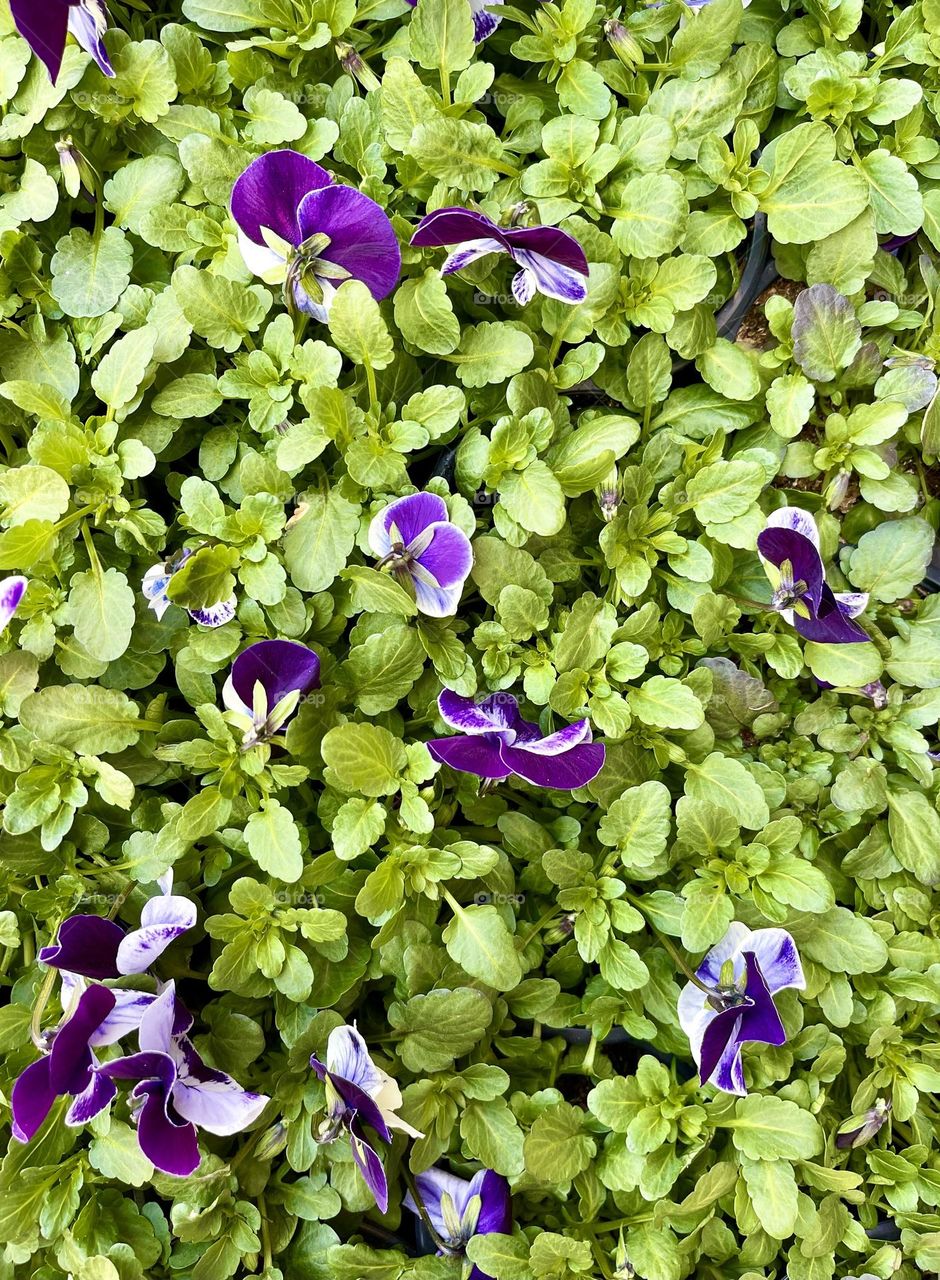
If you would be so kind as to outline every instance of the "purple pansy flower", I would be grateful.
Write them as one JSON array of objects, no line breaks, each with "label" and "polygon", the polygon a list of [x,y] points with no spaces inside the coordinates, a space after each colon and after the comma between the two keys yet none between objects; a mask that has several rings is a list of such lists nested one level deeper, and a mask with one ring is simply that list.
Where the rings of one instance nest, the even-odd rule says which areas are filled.
[{"label": "purple pansy flower", "polygon": [[494,694],[479,702],[446,689],[439,696],[438,705],[441,716],[448,725],[460,731],[462,736],[431,740],[426,744],[433,758],[459,771],[473,773],[484,779],[502,780],[514,774],[535,785],[552,789],[569,790],[586,785],[600,772],[605,760],[605,746],[593,742],[590,723],[585,719],[544,736],[538,726],[521,718],[515,697],[504,693]]},{"label": "purple pansy flower", "polygon": [[[498,13],[493,13],[492,9],[503,4],[504,0],[469,0],[469,5],[474,25],[474,40],[478,44],[493,34],[502,20],[502,15]],[[407,0],[412,7],[416,7],[418,0]]]},{"label": "purple pansy flower", "polygon": [[334,182],[332,175],[310,159],[294,150],[277,150],[255,159],[234,183],[230,210],[239,229],[238,243],[248,269],[269,283],[283,285],[286,306],[325,321],[336,290],[348,278],[362,281],[377,301],[387,296],[397,283],[402,262],[397,237],[384,209],[357,189]]},{"label": "purple pansy flower", "polygon": [[222,698],[225,707],[236,716],[244,732],[243,746],[247,747],[269,738],[283,726],[296,709],[301,698],[320,685],[320,658],[305,645],[287,640],[264,640],[251,645],[236,658],[223,688]]},{"label": "purple pansy flower", "polygon": [[820,553],[818,532],[811,516],[799,507],[787,506],[772,513],[757,540],[757,549],[774,591],[771,606],[806,639],[820,643],[844,644],[869,641],[869,636],[854,619],[866,609],[868,602],[867,593],[834,593],[825,581],[825,571]]},{"label": "purple pansy flower", "polygon": [[206,1066],[185,1033],[193,1021],[189,1016],[180,1029],[174,985],[171,981],[143,1014],[139,1030],[139,1052],[105,1064],[99,1070],[110,1080],[120,1079],[138,1081],[131,1093],[141,1150],[160,1171],[184,1178],[200,1165],[197,1128],[224,1137],[240,1132],[256,1121],[269,1101],[267,1096],[247,1092],[228,1075]]},{"label": "purple pansy flower", "polygon": [[711,994],[691,982],[682,990],[678,1003],[678,1018],[699,1068],[702,1083],[711,1083],[723,1091],[744,1096],[745,1092],[741,1047],[745,1042],[758,1042],[778,1046],[786,1043],[786,1034],[772,997],[785,988],[805,989],[805,980],[795,942],[787,932],[778,928],[751,930],[741,923],[733,921],[722,941],[710,950],[695,973]]},{"label": "purple pansy flower", "polygon": [[548,297],[568,303],[581,303],[587,295],[588,264],[583,248],[574,237],[555,227],[547,226],[502,228],[483,214],[458,207],[437,209],[422,219],[411,240],[412,245],[421,247],[462,246],[449,254],[442,267],[442,275],[450,274],[489,254],[506,253],[520,269],[513,278],[511,288],[516,301],[521,305],[528,303],[537,291]]},{"label": "purple pansy flower", "polygon": [[363,1129],[366,1124],[385,1142],[391,1141],[391,1130],[396,1129],[418,1139],[424,1136],[396,1115],[403,1101],[397,1083],[373,1062],[364,1039],[355,1027],[346,1025],[334,1029],[329,1035],[325,1065],[313,1055],[309,1063],[326,1086],[328,1114],[321,1127],[318,1141],[332,1142],[343,1129],[349,1134],[354,1160],[383,1214],[388,1209],[388,1189],[386,1176],[379,1156],[366,1139]]},{"label": "purple pansy flower", "polygon": [[71,33],[83,49],[90,53],[102,72],[111,78],[115,74],[103,42],[103,37],[108,25],[108,15],[104,0],[10,0],[10,10],[19,32],[47,67],[51,80],[55,83],[61,66],[67,35]]},{"label": "purple pansy flower", "polygon": [[[512,1211],[509,1184],[504,1177],[489,1170],[481,1170],[470,1181],[436,1168],[431,1168],[415,1178],[422,1204],[444,1247],[440,1252],[453,1256],[463,1256],[467,1245],[474,1236],[493,1233],[510,1234],[512,1226]],[[474,1265],[465,1280],[492,1280],[487,1274]],[[404,1200],[405,1206],[415,1213],[419,1213],[416,1201],[409,1191]]]},{"label": "purple pansy flower", "polygon": [[6,629],[18,609],[29,581],[25,577],[14,575],[0,580],[0,632]]},{"label": "purple pansy flower", "polygon": [[[169,584],[174,574],[179,571],[193,553],[192,549],[184,548],[176,556],[149,569],[143,578],[142,589],[149,607],[160,621],[172,603],[168,594]],[[236,602],[234,598],[203,608],[185,610],[193,620],[207,627],[217,628],[231,621],[235,617]]]},{"label": "purple pansy flower", "polygon": [[22,1071],[11,1092],[12,1132],[15,1139],[23,1143],[29,1142],[42,1125],[58,1096],[70,1096],[74,1099],[66,1115],[66,1125],[81,1126],[109,1104],[116,1092],[115,1085],[101,1073],[92,1047],[95,1034],[114,1008],[116,995],[105,987],[94,985],[83,991],[73,1010],[51,1034],[51,1051]]},{"label": "purple pansy flower", "polygon": [[909,234],[892,236],[880,243],[880,248],[884,251],[892,255],[897,255],[901,248],[915,239],[920,234],[919,230]]},{"label": "purple pansy flower", "polygon": [[421,492],[395,500],[377,514],[371,523],[368,536],[371,549],[380,561],[413,596],[420,611],[428,616],[443,617],[455,614],[466,578],[472,566],[473,558],[470,542],[466,534],[449,520],[446,502],[435,493]]},{"label": "purple pansy flower", "polygon": [[195,925],[197,908],[188,899],[172,893],[172,870],[156,881],[162,892],[144,903],[139,928],[127,932],[113,920],[93,915],[74,915],[61,924],[56,943],[41,949],[38,957],[45,965],[82,977],[101,980],[145,972],[173,941]]}]

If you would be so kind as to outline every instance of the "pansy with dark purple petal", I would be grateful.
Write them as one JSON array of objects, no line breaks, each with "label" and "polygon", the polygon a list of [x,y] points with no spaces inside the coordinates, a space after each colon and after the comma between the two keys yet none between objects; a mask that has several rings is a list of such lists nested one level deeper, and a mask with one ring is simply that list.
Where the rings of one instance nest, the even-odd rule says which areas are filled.
[{"label": "pansy with dark purple petal", "polygon": [[264,640],[251,645],[236,658],[223,688],[222,701],[243,732],[243,746],[248,747],[272,737],[293,714],[302,698],[313,690],[319,688],[320,657],[305,645],[288,640]]},{"label": "pansy with dark purple petal", "polygon": [[355,188],[335,183],[331,174],[301,153],[287,149],[268,153],[253,161],[234,183],[230,210],[239,230],[238,243],[248,269],[270,284],[282,284],[287,307],[325,321],[336,289],[347,279],[362,281],[377,301],[387,296],[399,280],[401,257],[396,233],[382,207]]},{"label": "pansy with dark purple petal", "polygon": [[411,244],[419,247],[462,246],[449,254],[441,269],[444,275],[460,270],[479,258],[492,254],[507,253],[519,269],[512,281],[512,292],[518,303],[524,306],[537,292],[566,303],[581,303],[587,295],[588,262],[581,246],[572,236],[556,227],[546,226],[501,228],[484,214],[457,207],[434,210],[422,219],[411,240]]},{"label": "pansy with dark purple petal", "polygon": [[388,1209],[388,1190],[387,1179],[380,1158],[365,1136],[364,1126],[368,1126],[385,1142],[391,1141],[391,1130],[398,1130],[416,1138],[425,1136],[396,1115],[403,1101],[397,1083],[373,1062],[364,1039],[354,1026],[345,1025],[334,1029],[328,1039],[325,1064],[312,1055],[309,1063],[326,1086],[327,1113],[317,1137],[320,1142],[331,1142],[344,1130],[349,1136],[354,1160],[383,1214]]},{"label": "pansy with dark purple petal", "polygon": [[[160,621],[172,603],[168,594],[168,588],[173,575],[179,571],[193,553],[192,549],[184,548],[174,557],[151,567],[144,576],[142,583],[143,593],[148,602],[148,606]],[[185,610],[194,621],[209,628],[217,628],[231,621],[235,617],[236,602],[234,598],[205,607]]]},{"label": "pansy with dark purple petal", "polygon": [[[512,1211],[510,1189],[506,1178],[490,1170],[482,1170],[468,1180],[436,1168],[416,1175],[415,1181],[422,1206],[444,1247],[438,1252],[458,1257],[463,1255],[470,1240],[476,1236],[494,1233],[509,1234],[512,1228]],[[487,1274],[474,1264],[466,1280],[492,1280]],[[404,1205],[417,1215],[420,1211],[414,1196],[409,1191],[404,1200]]]},{"label": "pansy with dark purple petal", "polygon": [[369,530],[369,545],[380,561],[411,594],[421,612],[432,617],[453,616],[456,612],[465,581],[472,567],[473,557],[470,541],[466,534],[450,521],[446,504],[436,493],[421,492],[398,499],[379,512],[372,521]]},{"label": "pansy with dark purple petal", "polygon": [[23,598],[28,582],[25,577],[18,575],[13,575],[0,580],[0,632],[6,629],[16,612]]},{"label": "pansy with dark purple petal", "polygon": [[818,531],[810,514],[799,507],[786,506],[772,513],[757,540],[757,550],[774,591],[771,606],[805,639],[820,643],[839,644],[867,642],[870,637],[854,619],[864,611],[868,603],[868,595],[864,593],[834,593],[825,581],[825,571],[820,552]]},{"label": "pansy with dark purple petal", "polygon": [[83,990],[74,1008],[50,1036],[51,1046],[49,1052],[24,1070],[14,1084],[11,1095],[12,1133],[19,1142],[26,1143],[37,1133],[58,1097],[70,1095],[73,1099],[66,1116],[66,1124],[79,1127],[109,1105],[116,1092],[115,1086],[101,1072],[92,1048],[94,1034],[115,1007],[115,995],[105,987],[96,985]]},{"label": "pansy with dark purple petal", "polygon": [[[474,26],[474,40],[478,44],[493,34],[502,20],[502,14],[492,11],[503,4],[504,0],[469,0],[469,5]],[[406,0],[412,7],[416,7],[419,0]]]},{"label": "pansy with dark purple petal", "polygon": [[786,1033],[772,997],[785,988],[805,989],[805,980],[796,946],[790,934],[779,928],[751,930],[739,922],[733,922],[721,942],[710,950],[695,973],[701,985],[691,982],[681,992],[678,1003],[678,1018],[699,1068],[702,1083],[711,1083],[723,1091],[739,1095],[746,1094],[741,1053],[742,1045],[750,1041],[778,1046],[786,1043]]},{"label": "pansy with dark purple petal", "polygon": [[207,1066],[179,1026],[174,983],[170,982],[145,1012],[139,1025],[139,1052],[107,1063],[100,1070],[111,1080],[136,1080],[131,1096],[141,1150],[160,1171],[175,1176],[186,1177],[199,1166],[198,1128],[223,1137],[243,1131],[257,1120],[268,1103],[268,1096],[247,1092],[228,1075]]},{"label": "pansy with dark purple petal", "polygon": [[100,916],[80,914],[67,918],[60,927],[56,943],[40,949],[39,960],[48,966],[86,978],[104,980],[145,972],[174,940],[193,927],[196,921],[196,907],[188,899],[172,893],[173,875],[169,870],[157,883],[162,892],[145,902],[138,928],[129,932],[113,921]]},{"label": "pansy with dark purple petal", "polygon": [[91,54],[101,71],[111,78],[115,74],[102,39],[108,27],[108,15],[104,0],[10,0],[10,9],[17,29],[46,67],[54,84],[58,76],[68,33],[72,34],[83,49]]},{"label": "pansy with dark purple petal", "polygon": [[521,717],[516,699],[507,693],[493,694],[479,702],[446,689],[439,695],[438,706],[442,719],[463,736],[431,740],[426,744],[433,758],[459,771],[473,773],[484,779],[499,780],[515,775],[535,785],[551,789],[570,790],[586,785],[600,772],[605,760],[605,746],[593,742],[589,721],[585,719],[544,736],[538,726]]}]

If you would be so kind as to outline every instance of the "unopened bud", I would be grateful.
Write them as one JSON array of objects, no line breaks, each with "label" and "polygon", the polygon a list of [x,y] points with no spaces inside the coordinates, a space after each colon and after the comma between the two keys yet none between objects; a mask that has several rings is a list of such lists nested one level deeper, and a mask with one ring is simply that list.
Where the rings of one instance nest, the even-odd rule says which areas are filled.
[{"label": "unopened bud", "polygon": [[262,1160],[271,1160],[281,1153],[286,1147],[288,1139],[287,1128],[283,1122],[279,1121],[273,1125],[262,1135],[255,1149],[256,1158]]},{"label": "unopened bud", "polygon": [[619,19],[608,19],[604,24],[604,34],[614,54],[628,69],[632,70],[642,63],[644,56],[642,48],[636,38]]},{"label": "unopened bud", "polygon": [[69,136],[62,136],[56,144],[63,186],[68,194],[74,199],[79,196],[83,182],[81,166],[81,155]]},{"label": "unopened bud", "polygon": [[358,81],[366,92],[374,91],[380,87],[379,79],[354,47],[346,41],[337,41],[334,45],[337,56],[344,71]]},{"label": "unopened bud", "polygon": [[513,227],[524,226],[532,210],[532,206],[530,202],[526,200],[522,200],[511,207],[509,211],[509,225]]},{"label": "unopened bud", "polygon": [[610,522],[616,516],[621,501],[620,480],[617,468],[615,464],[604,480],[595,491],[597,497],[601,515],[605,522]]},{"label": "unopened bud", "polygon": [[862,1115],[852,1117],[841,1126],[836,1137],[836,1146],[841,1149],[860,1147],[875,1137],[887,1120],[891,1112],[892,1104],[888,1099],[878,1098],[870,1109]]}]

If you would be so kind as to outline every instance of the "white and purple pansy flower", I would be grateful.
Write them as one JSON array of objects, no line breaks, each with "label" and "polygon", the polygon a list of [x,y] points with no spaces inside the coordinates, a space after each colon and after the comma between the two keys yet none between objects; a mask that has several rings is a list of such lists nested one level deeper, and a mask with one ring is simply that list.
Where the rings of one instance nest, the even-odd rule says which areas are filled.
[{"label": "white and purple pansy flower", "polygon": [[[468,1180],[436,1168],[416,1175],[415,1181],[423,1208],[443,1246],[439,1252],[458,1257],[463,1256],[470,1240],[476,1236],[494,1233],[510,1234],[512,1229],[512,1211],[510,1189],[506,1178],[490,1170],[482,1170]],[[465,1280],[492,1280],[487,1274],[474,1264]],[[404,1205],[417,1215],[420,1211],[413,1195],[409,1191],[404,1200]]]},{"label": "white and purple pansy flower", "polygon": [[0,581],[0,632],[6,629],[19,607],[29,581],[25,577],[18,575],[12,575]]},{"label": "white and purple pansy flower", "polygon": [[262,640],[251,645],[236,658],[223,688],[222,702],[243,731],[243,746],[247,747],[271,738],[293,714],[302,698],[320,685],[320,658],[304,644],[285,640]]},{"label": "white and purple pansy flower", "polygon": [[[193,553],[192,549],[184,548],[176,556],[149,569],[143,579],[141,588],[150,608],[159,621],[173,602],[168,595],[168,589],[173,576],[179,571]],[[206,607],[185,610],[194,621],[209,628],[217,628],[231,621],[235,617],[236,602],[233,598],[226,601],[221,601]]]},{"label": "white and purple pansy flower", "polygon": [[111,78],[115,74],[102,39],[108,27],[108,15],[104,0],[10,0],[10,10],[17,29],[46,67],[54,84],[58,76],[68,33],[72,34],[83,49],[91,54],[101,71]]},{"label": "white and purple pansy flower", "polygon": [[[491,11],[503,4],[504,0],[469,0],[469,5],[474,26],[474,40],[478,44],[493,34],[502,20],[502,14]],[[417,7],[418,0],[407,0],[412,7]]]},{"label": "white and purple pansy flower", "polygon": [[354,1026],[345,1025],[334,1029],[329,1035],[325,1064],[312,1055],[309,1063],[326,1086],[327,1114],[318,1134],[319,1142],[331,1142],[344,1130],[349,1136],[354,1159],[381,1212],[388,1209],[388,1187],[385,1172],[380,1158],[365,1136],[364,1126],[368,1126],[385,1142],[391,1141],[391,1130],[398,1130],[418,1139],[425,1136],[396,1115],[403,1101],[397,1083],[373,1062],[364,1039]]},{"label": "white and purple pansy flower", "polygon": [[681,992],[678,1003],[678,1017],[698,1066],[702,1083],[711,1083],[722,1091],[743,1096],[746,1092],[741,1054],[742,1045],[750,1041],[779,1046],[786,1042],[786,1033],[772,997],[785,988],[805,989],[805,980],[795,942],[787,932],[778,928],[751,930],[739,922],[733,922],[721,942],[709,951],[695,973],[701,985],[690,981]]},{"label": "white and purple pansy flower", "polygon": [[246,1091],[227,1074],[206,1066],[185,1033],[193,1022],[189,1016],[180,1028],[174,983],[170,982],[144,1013],[139,1026],[139,1052],[104,1064],[99,1071],[110,1080],[136,1080],[131,1096],[141,1150],[157,1169],[173,1176],[186,1177],[199,1166],[198,1129],[220,1136],[229,1136],[244,1130],[258,1119],[270,1098]]},{"label": "white and purple pansy flower", "polygon": [[588,263],[583,249],[575,238],[556,227],[546,226],[501,228],[484,214],[457,207],[434,210],[422,219],[411,240],[412,245],[420,247],[460,246],[449,254],[441,269],[444,275],[458,271],[480,258],[492,254],[508,254],[519,269],[513,278],[511,288],[517,303],[525,306],[537,292],[554,299],[571,304],[583,302],[587,294]]},{"label": "white and purple pansy flower", "polygon": [[427,745],[433,758],[459,771],[472,773],[485,780],[500,780],[515,775],[537,786],[561,790],[570,790],[586,785],[600,772],[605,760],[605,747],[592,741],[590,722],[584,719],[545,736],[538,726],[521,717],[515,696],[498,692],[479,702],[446,689],[439,695],[438,704],[441,717],[449,726],[459,731],[461,736],[430,740]]},{"label": "white and purple pansy flower", "polygon": [[172,893],[172,870],[156,881],[162,892],[148,900],[142,910],[139,928],[127,932],[116,922],[105,917],[79,914],[70,917],[60,926],[56,942],[41,949],[38,958],[44,964],[70,974],[92,979],[103,980],[144,973],[176,939],[196,924],[196,907],[188,899]]},{"label": "white and purple pansy flower", "polygon": [[380,560],[379,567],[388,569],[413,597],[419,610],[427,616],[443,617],[455,615],[466,579],[472,567],[473,557],[470,541],[466,534],[450,521],[445,501],[435,493],[421,492],[395,500],[376,515],[371,523],[368,536],[370,548]]},{"label": "white and purple pansy flower", "polygon": [[239,230],[238,243],[247,268],[268,283],[282,285],[287,308],[326,321],[334,293],[345,280],[360,280],[377,301],[386,297],[394,288],[400,275],[401,259],[397,236],[383,208],[356,188],[336,183],[330,173],[301,153],[287,149],[270,152],[254,160],[235,182],[231,200],[231,212]]},{"label": "white and purple pansy flower", "polygon": [[757,540],[757,549],[774,592],[771,606],[805,639],[820,643],[841,644],[866,642],[871,638],[855,620],[867,607],[868,595],[864,593],[834,593],[826,582],[817,529],[812,516],[801,508],[786,506],[772,513]]}]

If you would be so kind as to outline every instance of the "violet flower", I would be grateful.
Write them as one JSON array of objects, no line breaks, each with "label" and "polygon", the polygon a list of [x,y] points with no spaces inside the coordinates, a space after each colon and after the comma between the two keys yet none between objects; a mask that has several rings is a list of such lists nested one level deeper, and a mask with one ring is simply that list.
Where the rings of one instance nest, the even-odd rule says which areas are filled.
[{"label": "violet flower", "polygon": [[719,1090],[738,1095],[746,1094],[740,1048],[748,1041],[780,1046],[786,1042],[786,1033],[772,997],[785,988],[805,989],[805,981],[797,949],[791,935],[779,928],[751,930],[741,923],[732,922],[723,940],[709,951],[695,974],[710,990],[710,994],[691,981],[682,991],[678,1003],[678,1018],[699,1069],[702,1083],[713,1083]]},{"label": "violet flower", "polygon": [[504,693],[493,694],[479,702],[444,689],[438,698],[440,716],[463,736],[431,740],[426,744],[433,758],[459,771],[472,773],[484,779],[500,780],[515,775],[537,786],[561,790],[570,790],[586,785],[600,772],[605,760],[605,746],[593,742],[589,721],[585,719],[544,736],[538,726],[521,718],[515,697]]},{"label": "violet flower", "polygon": [[344,280],[359,279],[379,301],[395,288],[402,264],[397,236],[383,208],[357,189],[334,182],[332,175],[309,158],[293,150],[277,150],[255,159],[235,182],[231,200],[231,213],[239,229],[238,243],[247,268],[270,284],[282,284],[287,308],[326,320],[335,291]]},{"label": "violet flower", "polygon": [[318,1142],[332,1142],[343,1129],[348,1133],[354,1159],[381,1212],[388,1209],[388,1189],[386,1175],[379,1156],[366,1139],[363,1127],[367,1125],[385,1142],[391,1141],[391,1130],[398,1130],[416,1138],[424,1136],[396,1115],[403,1101],[397,1083],[373,1062],[364,1039],[354,1026],[343,1025],[329,1034],[325,1064],[312,1055],[309,1063],[326,1086],[327,1115],[320,1129]]},{"label": "violet flower", "polygon": [[[504,0],[469,0],[469,5],[474,25],[474,40],[478,44],[493,34],[502,20],[502,15],[498,13],[493,13],[492,9],[503,4]],[[408,0],[409,4],[414,8],[419,0]]]},{"label": "violet flower", "polygon": [[[493,1233],[510,1234],[512,1226],[512,1211],[509,1184],[505,1178],[489,1170],[481,1170],[469,1181],[435,1167],[415,1177],[419,1196],[429,1219],[444,1247],[439,1253],[460,1257],[464,1254],[468,1243],[475,1236]],[[492,1280],[487,1274],[474,1264],[466,1280]],[[404,1203],[414,1214],[419,1214],[418,1205],[410,1191],[405,1197]]]},{"label": "violet flower", "polygon": [[903,247],[913,240],[920,234],[919,230],[909,234],[892,236],[880,243],[879,248],[895,257]]},{"label": "violet flower", "polygon": [[513,278],[511,286],[514,297],[521,306],[527,304],[537,291],[548,297],[567,303],[581,303],[587,295],[588,264],[583,248],[574,237],[555,227],[547,226],[502,228],[483,214],[458,207],[449,207],[433,211],[422,219],[410,242],[418,247],[462,246],[449,254],[441,269],[443,276],[458,271],[477,259],[490,254],[506,253],[520,269]]},{"label": "violet flower", "polygon": [[263,640],[250,645],[235,660],[222,692],[223,703],[243,732],[243,747],[248,747],[273,736],[293,714],[302,698],[320,685],[320,661],[318,656],[305,645],[287,640]]},{"label": "violet flower", "polygon": [[91,54],[100,69],[107,77],[115,74],[102,39],[108,25],[108,15],[104,0],[10,0],[10,9],[16,28],[47,68],[52,82],[56,81],[60,69],[68,33],[72,34],[84,50]]},{"label": "violet flower", "polygon": [[51,1049],[47,1054],[28,1066],[14,1084],[11,1095],[13,1137],[22,1144],[30,1141],[42,1125],[58,1097],[70,1096],[74,1099],[66,1113],[66,1124],[71,1127],[80,1126],[104,1109],[115,1096],[116,1088],[108,1078],[102,1075],[92,1047],[94,1035],[115,1006],[115,995],[108,988],[96,985],[83,991],[72,1013],[64,1018],[58,1029],[51,1033]]},{"label": "violet flower", "polygon": [[[149,607],[160,621],[172,603],[168,594],[169,584],[174,574],[179,571],[193,553],[193,549],[183,548],[176,556],[149,569],[143,578],[142,589]],[[193,620],[207,627],[217,628],[231,621],[235,617],[236,603],[234,598],[203,608],[185,610]]]},{"label": "violet flower", "polygon": [[446,502],[435,493],[421,492],[395,500],[375,516],[371,523],[368,536],[371,549],[380,559],[380,567],[386,567],[414,598],[419,610],[428,616],[443,617],[455,614],[473,559],[470,541],[463,531],[450,522]]},{"label": "violet flower", "polygon": [[270,1100],[267,1096],[247,1092],[228,1075],[206,1066],[185,1033],[193,1021],[189,1016],[183,1028],[179,1028],[174,983],[170,982],[144,1013],[139,1028],[140,1052],[107,1063],[99,1069],[110,1080],[120,1079],[137,1081],[131,1094],[141,1150],[159,1171],[184,1178],[199,1166],[198,1128],[223,1137],[242,1131],[256,1121]]},{"label": "violet flower", "polygon": [[13,575],[0,580],[0,632],[6,629],[17,611],[29,581],[24,577],[17,575]]},{"label": "violet flower", "polygon": [[866,609],[869,596],[865,593],[834,593],[825,581],[825,571],[820,553],[818,532],[811,516],[800,507],[787,506],[772,513],[757,540],[757,549],[774,592],[770,607],[780,614],[805,639],[820,643],[844,644],[869,641],[869,636],[854,619]]},{"label": "violet flower", "polygon": [[45,965],[86,978],[104,980],[145,972],[174,940],[193,927],[196,921],[196,907],[187,899],[172,893],[173,871],[169,871],[157,881],[162,892],[147,901],[142,909],[140,926],[128,933],[113,920],[94,915],[72,915],[60,926],[56,943],[41,949],[38,958]]},{"label": "violet flower", "polygon": [[884,1098],[877,1098],[872,1106],[862,1115],[850,1117],[840,1128],[836,1136],[836,1147],[840,1149],[854,1149],[864,1145],[877,1135],[888,1119],[892,1110],[892,1102]]}]

